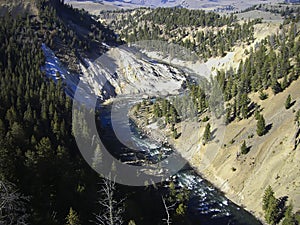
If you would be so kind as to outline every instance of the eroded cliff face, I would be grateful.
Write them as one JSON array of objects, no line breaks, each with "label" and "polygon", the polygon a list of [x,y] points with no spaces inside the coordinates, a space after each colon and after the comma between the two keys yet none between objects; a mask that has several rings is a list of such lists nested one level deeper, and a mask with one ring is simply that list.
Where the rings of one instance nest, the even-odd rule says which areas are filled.
[{"label": "eroded cliff face", "polygon": [[185,73],[174,67],[151,60],[147,57],[137,56],[138,53],[129,48],[125,47],[113,48],[95,60],[84,59],[84,62],[79,65],[82,72],[79,74],[70,73],[68,70],[55,55],[53,51],[45,45],[43,45],[43,50],[46,57],[46,65],[43,69],[47,76],[55,80],[62,79],[66,86],[67,93],[72,97],[78,88],[84,89],[81,97],[79,101],[87,102],[91,95],[97,96],[102,102],[117,96],[126,95],[134,95],[141,96],[145,95],[166,96],[170,94],[177,94],[184,84],[187,78]]},{"label": "eroded cliff face", "polygon": [[[269,91],[269,98],[263,101],[259,100],[257,93],[251,96],[252,100],[258,102],[263,108],[262,112],[270,129],[268,133],[261,137],[256,134],[256,121],[254,117],[244,120],[234,122],[225,127],[225,134],[224,138],[216,136],[214,140],[205,146],[201,145],[201,138],[206,123],[185,122],[182,126],[183,130],[183,134],[178,140],[174,141],[176,148],[191,164],[200,173],[222,191],[232,200],[238,204],[243,206],[258,217],[263,220],[262,204],[262,197],[267,186],[271,185],[275,192],[276,197],[288,196],[289,201],[293,202],[295,211],[300,210],[300,163],[299,132],[299,124],[295,123],[295,114],[300,108],[300,93],[299,91],[300,79],[291,85],[286,91],[275,96]],[[208,150],[217,138],[222,139],[222,143],[216,155]],[[296,102],[290,109],[286,110],[284,104],[289,93]],[[244,140],[250,148],[250,152],[246,155],[239,154],[241,146]],[[212,129],[219,128],[213,124]]]},{"label": "eroded cliff face", "polygon": [[101,96],[105,99],[110,97],[104,94],[107,92],[112,97],[119,95],[136,95],[140,94],[153,95],[165,95],[178,93],[187,77],[177,69],[171,66],[151,60],[138,54],[142,54],[134,50],[125,46],[111,49],[105,54],[100,57],[95,61],[87,61],[88,69],[82,68],[83,73],[82,80],[88,84],[96,95]]}]

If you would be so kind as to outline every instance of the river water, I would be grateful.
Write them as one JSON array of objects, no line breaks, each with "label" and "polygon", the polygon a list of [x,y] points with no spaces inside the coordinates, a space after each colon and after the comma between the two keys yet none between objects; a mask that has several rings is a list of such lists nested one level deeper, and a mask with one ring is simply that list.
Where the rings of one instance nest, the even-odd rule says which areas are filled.
[{"label": "river water", "polygon": [[[183,189],[188,189],[190,194],[186,215],[182,217],[172,217],[172,224],[185,225],[262,225],[253,215],[234,204],[208,182],[195,172],[186,161],[184,168],[168,179],[176,183],[176,188],[179,192]],[[142,134],[131,121],[122,117],[122,110],[113,121],[122,131],[122,127],[130,127],[130,135],[125,132],[119,132],[123,139],[127,138],[137,146],[139,146],[140,151],[133,150],[125,146],[119,141],[120,137],[116,135],[112,125],[111,110],[111,106],[100,106],[100,117],[97,119],[100,131],[100,137],[102,142],[110,153],[123,162],[133,162],[138,165],[142,162],[148,161],[154,164],[172,154],[177,154],[170,146],[163,145]],[[126,213],[125,218],[127,221],[134,220],[137,225],[155,225],[166,224],[161,220],[166,217],[166,213],[164,209],[161,196],[168,194],[168,185],[164,182],[155,186],[141,187],[118,185],[120,197],[126,196]],[[70,74],[62,67],[52,51],[43,45],[43,49],[46,57],[46,65],[43,69],[48,77],[57,81],[56,71],[59,71],[63,79],[69,78],[63,81],[67,84],[66,92],[73,97],[74,91],[78,80],[70,81]]]},{"label": "river water", "polygon": [[[184,168],[170,178],[175,183],[177,191],[183,189],[188,189],[190,194],[186,215],[183,217],[174,217],[171,224],[192,225],[229,225],[262,225],[256,218],[239,206],[236,205],[229,200],[219,191],[199,175],[186,163]],[[111,107],[103,107],[101,111],[99,123],[101,128],[106,131],[101,133],[101,140],[107,149],[117,158],[124,162],[130,162],[133,166],[135,161],[138,165],[146,159],[154,163],[167,157],[168,155],[177,153],[170,146],[164,145],[146,136],[137,128],[133,122],[129,120],[125,121],[123,119],[119,121],[114,118],[114,127],[118,122],[120,127],[129,125],[131,134],[125,136],[128,137],[140,147],[140,151],[132,150],[123,145],[119,140],[120,136],[117,137],[112,126],[111,115]],[[166,215],[162,202],[161,195],[165,195],[168,185],[165,183],[161,183],[154,186],[142,187],[131,187],[122,185],[118,186],[121,191],[121,196],[127,196],[126,205],[126,219],[133,219],[139,225],[148,225],[164,224],[162,220]]]}]

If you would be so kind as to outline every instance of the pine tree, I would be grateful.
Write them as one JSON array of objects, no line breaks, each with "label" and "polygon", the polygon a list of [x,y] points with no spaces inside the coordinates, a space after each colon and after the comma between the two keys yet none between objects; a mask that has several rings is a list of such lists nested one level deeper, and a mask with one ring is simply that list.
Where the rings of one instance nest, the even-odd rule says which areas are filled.
[{"label": "pine tree", "polygon": [[271,225],[275,225],[276,224],[279,217],[280,212],[278,205],[278,200],[275,198],[274,193],[274,192],[271,186],[270,187],[269,185],[265,191],[263,198],[263,205],[262,207],[265,214],[265,221]]},{"label": "pine tree", "polygon": [[263,116],[264,115],[259,115],[258,118],[257,125],[257,129],[256,129],[258,136],[263,136],[266,132],[265,120]]},{"label": "pine tree", "polygon": [[268,208],[265,212],[265,220],[271,225],[275,225],[277,222],[279,216],[279,212],[278,201],[273,195],[269,200]]},{"label": "pine tree", "polygon": [[211,127],[210,123],[208,123],[205,128],[204,134],[203,137],[204,143],[206,143],[211,140]]},{"label": "pine tree", "polygon": [[282,225],[298,225],[297,220],[296,222],[295,215],[293,213],[293,206],[291,203],[287,208],[284,214],[284,219]]},{"label": "pine tree", "polygon": [[177,129],[176,128],[173,130],[173,134],[172,134],[174,139],[177,139],[178,137]]},{"label": "pine tree", "polygon": [[76,211],[71,208],[70,208],[68,216],[66,218],[66,225],[80,225],[80,222],[79,217]]},{"label": "pine tree", "polygon": [[187,206],[186,206],[182,203],[180,203],[176,209],[176,213],[177,215],[181,215],[181,216],[185,214]]},{"label": "pine tree", "polygon": [[295,123],[298,124],[300,123],[300,109],[299,109],[296,114],[295,119]]},{"label": "pine tree", "polygon": [[130,220],[128,224],[129,225],[136,225],[135,221],[134,220]]},{"label": "pine tree", "polygon": [[240,149],[242,154],[247,154],[249,152],[248,148],[246,144],[246,142],[244,139],[242,146],[241,144],[241,149]]},{"label": "pine tree", "polygon": [[248,117],[249,109],[248,105],[250,104],[250,100],[246,93],[243,93],[241,97],[240,103],[241,107],[241,113],[243,118],[246,119]]},{"label": "pine tree", "polygon": [[292,106],[291,103],[291,99],[292,101],[291,96],[290,94],[289,94],[286,100],[285,104],[285,108],[288,109]]},{"label": "pine tree", "polygon": [[43,137],[40,141],[36,147],[36,149],[37,153],[40,158],[49,159],[50,159],[50,158],[52,154],[51,142],[49,138],[47,137]]},{"label": "pine tree", "polygon": [[22,146],[20,145],[24,144],[25,136],[26,138],[25,133],[23,128],[18,122],[14,122],[12,126],[11,127],[11,131],[8,132],[8,135],[11,139],[11,141],[14,141],[18,146]]},{"label": "pine tree", "polygon": [[275,79],[273,79],[272,84],[272,88],[273,92],[275,95],[282,91],[281,87],[277,80]]},{"label": "pine tree", "polygon": [[261,100],[266,100],[268,98],[268,94],[262,91],[260,91],[259,94],[260,94],[259,97]]},{"label": "pine tree", "polygon": [[274,192],[271,186],[269,185],[266,189],[264,193],[263,200],[263,206],[262,204],[263,211],[266,211],[269,207],[269,202],[272,197],[274,197]]}]

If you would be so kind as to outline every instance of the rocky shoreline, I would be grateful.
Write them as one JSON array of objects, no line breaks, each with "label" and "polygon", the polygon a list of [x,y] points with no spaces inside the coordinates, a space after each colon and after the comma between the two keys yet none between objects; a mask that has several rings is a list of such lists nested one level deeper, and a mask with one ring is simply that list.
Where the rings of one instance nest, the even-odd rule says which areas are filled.
[{"label": "rocky shoreline", "polygon": [[[294,207],[294,212],[300,211],[300,196],[299,192],[300,182],[300,156],[299,145],[297,145],[297,138],[299,134],[299,129],[294,123],[295,113],[291,110],[285,110],[284,103],[289,93],[292,95],[296,101],[293,109],[299,109],[300,105],[300,95],[299,91],[300,79],[289,87],[287,91],[274,96],[270,95],[269,99],[258,102],[264,109],[263,113],[266,119],[266,124],[272,124],[272,128],[267,134],[262,137],[256,136],[256,125],[255,118],[252,117],[245,120],[235,121],[225,127],[225,132],[224,137],[219,139],[220,146],[216,155],[209,159],[209,154],[214,148],[214,143],[210,143],[203,146],[201,139],[205,126],[203,122],[184,121],[176,125],[181,136],[175,140],[167,130],[160,130],[151,123],[148,124],[141,114],[134,115],[134,108],[130,113],[131,118],[144,133],[157,140],[167,141],[182,157],[188,161],[192,168],[206,180],[225,194],[226,197],[252,214],[261,221],[265,223],[262,207],[262,199],[265,190],[270,184],[273,189],[277,198],[284,196],[288,196],[290,201],[286,203],[292,202]],[[251,146],[250,152],[246,155],[237,156],[243,141],[247,141],[247,146]],[[210,121],[213,130],[219,127],[212,121]],[[258,101],[258,93],[250,97]],[[203,162],[207,162],[207,166],[203,167]]]},{"label": "rocky shoreline", "polygon": [[[203,178],[209,183],[211,184],[233,202],[248,211],[260,221],[264,224],[264,218],[260,211],[255,211],[248,208],[246,203],[242,197],[233,189],[232,190],[228,184],[228,180],[225,180],[213,174],[211,170],[207,170],[200,166],[201,162],[205,160],[203,155],[205,154],[207,146],[202,145],[198,136],[196,130],[200,130],[199,133],[203,132],[204,127],[198,122],[193,122],[189,121],[180,123],[182,135],[177,139],[175,140],[171,135],[167,135],[167,129],[160,129],[152,123],[148,124],[147,121],[148,119],[143,115],[138,116],[135,112],[135,108],[133,107],[128,114],[129,117],[132,121],[141,131],[145,135],[163,144],[167,144],[173,147],[173,149],[185,159],[189,162],[190,166]],[[200,150],[199,151],[199,147],[203,149],[203,153],[198,154]]]},{"label": "rocky shoreline", "polygon": [[132,122],[136,125],[136,127],[142,131],[143,135],[145,135],[159,142],[164,143],[168,143],[169,141],[163,131],[161,131],[158,129],[154,129],[149,127],[147,123],[146,118],[140,117],[139,117],[135,114],[135,110],[134,107],[129,111],[128,116]]}]

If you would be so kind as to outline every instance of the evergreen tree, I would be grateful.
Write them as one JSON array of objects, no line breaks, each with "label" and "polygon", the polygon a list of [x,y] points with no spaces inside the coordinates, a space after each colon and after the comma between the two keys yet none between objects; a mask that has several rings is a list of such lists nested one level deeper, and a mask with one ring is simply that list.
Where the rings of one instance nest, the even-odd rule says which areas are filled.
[{"label": "evergreen tree", "polygon": [[272,88],[273,92],[275,95],[282,91],[281,87],[277,80],[274,79],[272,82]]},{"label": "evergreen tree", "polygon": [[242,146],[241,144],[241,149],[240,149],[242,154],[247,154],[249,151],[249,149],[246,144],[246,142],[244,139]]},{"label": "evergreen tree", "polygon": [[26,138],[25,133],[23,128],[18,122],[14,122],[11,127],[11,129],[8,133],[8,138],[10,138],[11,142],[15,143],[18,146],[22,146],[24,144],[25,136]]},{"label": "evergreen tree", "polygon": [[102,152],[99,144],[97,144],[94,154],[94,157],[92,159],[92,166],[93,168],[97,168],[101,165],[102,161]]},{"label": "evergreen tree", "polygon": [[130,220],[128,224],[129,225],[136,225],[135,221],[134,220]]},{"label": "evergreen tree", "polygon": [[271,198],[274,197],[274,192],[271,186],[269,185],[266,189],[264,193],[263,200],[263,206],[262,204],[263,211],[266,211],[269,207],[269,203]]},{"label": "evergreen tree", "polygon": [[[65,202],[73,203],[82,202],[78,209],[85,219],[90,212],[86,202],[92,202],[92,199],[80,201],[96,193],[92,189],[87,190],[86,195],[78,195],[77,190],[78,181],[85,183],[94,179],[94,186],[100,178],[92,173],[85,165],[82,160],[78,160],[80,153],[76,147],[76,143],[71,131],[72,105],[71,98],[66,96],[63,84],[59,81],[55,83],[46,77],[43,71],[45,64],[45,59],[43,51],[43,44],[47,45],[56,53],[58,41],[60,46],[60,53],[72,56],[68,49],[76,49],[73,55],[83,51],[85,37],[79,37],[70,26],[66,26],[64,15],[70,15],[74,24],[85,23],[88,28],[91,22],[98,29],[102,26],[82,11],[72,9],[68,6],[60,5],[58,10],[57,0],[47,1],[37,1],[39,20],[34,16],[6,16],[0,17],[0,142],[0,178],[17,184],[20,191],[30,196],[30,209],[33,213],[30,217],[30,224],[65,224],[64,218],[53,218],[52,212],[57,211],[61,212],[66,211]],[[74,39],[74,48],[69,47]],[[0,211],[0,221],[4,214]],[[12,220],[9,224],[19,224]],[[83,45],[79,46],[79,38]]]},{"label": "evergreen tree", "polygon": [[293,213],[293,206],[291,203],[287,208],[284,214],[284,219],[282,223],[282,225],[298,225],[297,221],[296,220],[295,215]]},{"label": "evergreen tree", "polygon": [[268,94],[262,91],[258,92],[260,93],[259,98],[262,100],[264,100],[268,98]]},{"label": "evergreen tree", "polygon": [[295,123],[299,125],[300,121],[300,109],[296,112],[295,119]]},{"label": "evergreen tree", "polygon": [[177,129],[176,128],[173,130],[173,134],[172,134],[174,139],[177,139],[178,137]]},{"label": "evergreen tree", "polygon": [[204,143],[206,143],[211,140],[211,127],[210,123],[208,123],[205,128],[204,135],[203,134],[203,139]]},{"label": "evergreen tree", "polygon": [[182,203],[180,203],[178,207],[176,209],[176,214],[182,216],[185,214],[187,206],[186,206]]},{"label": "evergreen tree", "polygon": [[37,153],[40,158],[50,159],[52,154],[52,150],[51,143],[50,139],[47,137],[43,137],[40,141],[36,147],[36,149]]},{"label": "evergreen tree", "polygon": [[275,225],[278,221],[279,216],[280,212],[279,207],[279,203],[278,199],[275,198],[274,193],[274,192],[271,186],[269,185],[265,191],[264,194],[262,203],[263,203],[262,207],[265,214],[265,220],[271,225]]},{"label": "evergreen tree", "polygon": [[262,136],[266,133],[266,129],[265,120],[263,116],[263,115],[260,114],[258,117],[257,125],[257,129],[256,129],[258,136]]},{"label": "evergreen tree", "polygon": [[288,109],[292,106],[291,103],[291,99],[292,101],[291,96],[290,94],[289,94],[286,100],[285,104],[285,108]]},{"label": "evergreen tree", "polygon": [[265,212],[265,219],[270,225],[274,225],[277,224],[280,211],[278,205],[278,200],[273,196],[271,196],[269,200],[268,207],[266,211]]},{"label": "evergreen tree", "polygon": [[68,216],[66,218],[66,225],[80,225],[80,222],[79,217],[76,211],[71,208],[70,208]]}]

